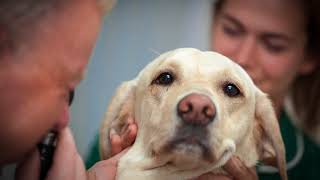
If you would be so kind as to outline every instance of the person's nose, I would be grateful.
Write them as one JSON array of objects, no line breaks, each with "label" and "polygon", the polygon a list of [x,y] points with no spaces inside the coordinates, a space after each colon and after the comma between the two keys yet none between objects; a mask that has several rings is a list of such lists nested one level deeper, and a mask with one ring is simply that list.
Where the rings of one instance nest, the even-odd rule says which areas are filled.
[{"label": "person's nose", "polygon": [[257,46],[253,37],[247,37],[246,39],[242,39],[244,40],[240,43],[239,44],[237,49],[235,49],[231,58],[237,63],[241,66],[245,68],[249,66],[255,59],[254,54],[257,52],[254,52],[258,49],[256,48]]},{"label": "person's nose", "polygon": [[200,125],[204,126],[206,125],[213,120],[216,114],[216,109],[213,103],[209,97],[208,96],[194,93],[191,94],[183,98],[178,104],[177,110],[178,112],[179,117],[187,124]]}]

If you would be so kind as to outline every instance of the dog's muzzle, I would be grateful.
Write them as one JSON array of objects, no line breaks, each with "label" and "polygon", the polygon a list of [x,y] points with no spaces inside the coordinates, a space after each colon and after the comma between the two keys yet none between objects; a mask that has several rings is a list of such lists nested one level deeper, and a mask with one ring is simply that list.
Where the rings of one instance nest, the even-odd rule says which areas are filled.
[{"label": "dog's muzzle", "polygon": [[182,98],[177,105],[177,115],[181,121],[177,127],[175,134],[171,140],[170,140],[165,148],[167,152],[176,151],[180,152],[187,155],[194,155],[198,156],[207,161],[212,162],[216,159],[213,157],[211,146],[210,146],[208,125],[213,121],[216,115],[216,109],[214,104],[210,98],[206,95],[201,94],[197,93],[191,93]]}]

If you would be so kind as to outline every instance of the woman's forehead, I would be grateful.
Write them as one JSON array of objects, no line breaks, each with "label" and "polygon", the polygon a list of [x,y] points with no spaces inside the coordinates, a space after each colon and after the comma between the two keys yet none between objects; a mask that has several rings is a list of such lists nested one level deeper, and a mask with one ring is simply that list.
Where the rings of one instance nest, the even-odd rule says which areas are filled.
[{"label": "woman's forehead", "polygon": [[292,36],[296,36],[299,34],[304,34],[305,32],[306,23],[303,8],[297,1],[281,0],[230,0],[226,1],[221,12],[222,14],[226,14],[234,18],[242,23],[246,27],[260,31],[267,31],[271,32],[273,31],[287,34]]}]

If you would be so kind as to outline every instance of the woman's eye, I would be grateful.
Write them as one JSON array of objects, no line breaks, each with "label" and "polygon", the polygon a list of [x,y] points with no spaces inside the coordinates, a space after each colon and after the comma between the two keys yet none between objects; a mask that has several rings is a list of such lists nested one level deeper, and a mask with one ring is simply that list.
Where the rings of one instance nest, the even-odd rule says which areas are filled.
[{"label": "woman's eye", "polygon": [[287,49],[288,45],[286,42],[280,40],[272,39],[264,39],[263,43],[265,47],[267,50],[268,51],[272,53],[279,53],[283,52]]},{"label": "woman's eye", "polygon": [[274,44],[270,43],[265,43],[265,46],[268,51],[274,53],[279,53],[283,52],[286,48],[285,46],[281,45]]},{"label": "woman's eye", "polygon": [[223,90],[226,95],[230,97],[235,97],[239,95],[240,95],[240,91],[237,86],[231,83],[227,83],[229,84],[224,85]]},{"label": "woman's eye", "polygon": [[163,72],[165,73],[161,73],[154,81],[155,84],[164,85],[169,85],[173,83],[174,79],[173,75],[167,72]]},{"label": "woman's eye", "polygon": [[241,33],[241,30],[237,29],[237,28],[226,25],[223,25],[223,32],[228,35],[231,36],[235,37],[241,35],[242,31]]}]

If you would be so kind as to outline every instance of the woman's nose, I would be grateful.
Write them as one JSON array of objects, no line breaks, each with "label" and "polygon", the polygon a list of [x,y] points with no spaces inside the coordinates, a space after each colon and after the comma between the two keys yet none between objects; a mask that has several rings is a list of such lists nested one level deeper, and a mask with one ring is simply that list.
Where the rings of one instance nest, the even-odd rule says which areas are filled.
[{"label": "woman's nose", "polygon": [[247,37],[247,38],[242,40],[242,42],[238,44],[238,48],[234,49],[234,51],[231,58],[237,63],[243,67],[245,68],[251,64],[255,59],[254,54],[256,53],[255,51],[257,50],[255,40],[253,37]]}]

